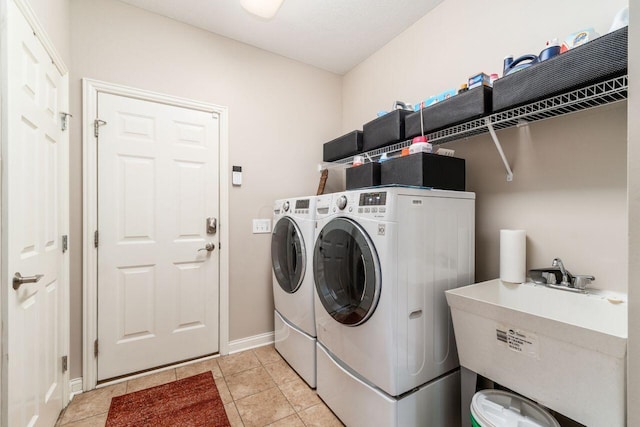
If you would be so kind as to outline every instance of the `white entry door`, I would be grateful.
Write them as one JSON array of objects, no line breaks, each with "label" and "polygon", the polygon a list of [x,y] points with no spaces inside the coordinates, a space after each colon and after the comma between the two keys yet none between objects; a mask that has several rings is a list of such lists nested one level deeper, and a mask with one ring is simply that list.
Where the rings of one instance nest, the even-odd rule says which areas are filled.
[{"label": "white entry door", "polygon": [[98,153],[98,318],[98,381],[218,352],[219,268],[217,221],[219,209],[218,192],[219,119],[211,113],[105,93],[99,93],[97,107],[99,120]]},{"label": "white entry door", "polygon": [[63,357],[67,353],[66,318],[68,291],[68,254],[63,246],[63,237],[68,225],[67,189],[68,185],[68,135],[61,127],[61,113],[68,110],[68,76],[60,73],[42,44],[14,2],[10,0],[6,3],[3,37],[4,60],[7,74],[3,76],[3,127],[2,160],[3,178],[2,195],[3,309],[7,310],[3,331],[3,377],[3,409],[8,408],[1,422],[9,426],[53,426],[66,401],[65,392],[68,375],[63,373]]}]

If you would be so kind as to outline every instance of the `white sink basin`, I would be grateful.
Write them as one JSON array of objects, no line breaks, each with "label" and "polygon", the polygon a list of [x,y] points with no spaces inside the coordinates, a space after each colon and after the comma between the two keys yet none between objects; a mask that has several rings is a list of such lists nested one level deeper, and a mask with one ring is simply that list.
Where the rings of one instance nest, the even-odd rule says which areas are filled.
[{"label": "white sink basin", "polygon": [[530,283],[514,284],[493,280],[447,291],[446,297],[451,310],[459,356],[461,365],[588,426],[625,426],[626,396],[625,392],[627,333],[627,303],[625,295],[600,293],[583,294],[568,292]]}]

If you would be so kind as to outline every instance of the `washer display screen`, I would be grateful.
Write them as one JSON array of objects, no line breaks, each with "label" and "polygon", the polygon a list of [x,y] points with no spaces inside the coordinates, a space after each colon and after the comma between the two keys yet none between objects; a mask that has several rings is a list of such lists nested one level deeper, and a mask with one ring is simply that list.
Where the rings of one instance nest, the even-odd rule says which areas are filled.
[{"label": "washer display screen", "polygon": [[302,200],[296,200],[295,207],[295,209],[309,209],[310,204],[310,200],[309,199],[306,199]]},{"label": "washer display screen", "polygon": [[371,193],[361,193],[359,200],[359,206],[384,206],[386,203],[386,198],[387,192],[373,192]]}]

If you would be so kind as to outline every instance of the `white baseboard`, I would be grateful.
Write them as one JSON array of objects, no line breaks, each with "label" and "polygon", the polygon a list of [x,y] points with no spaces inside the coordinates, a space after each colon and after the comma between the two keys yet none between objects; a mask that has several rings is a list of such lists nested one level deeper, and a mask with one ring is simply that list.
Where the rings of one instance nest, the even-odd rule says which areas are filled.
[{"label": "white baseboard", "polygon": [[83,392],[83,384],[82,377],[79,378],[71,379],[69,383],[70,398],[69,401],[73,400],[74,396]]},{"label": "white baseboard", "polygon": [[270,332],[262,334],[231,341],[229,343],[229,354],[237,353],[242,351],[249,350],[255,348],[260,347],[274,343],[274,332]]}]

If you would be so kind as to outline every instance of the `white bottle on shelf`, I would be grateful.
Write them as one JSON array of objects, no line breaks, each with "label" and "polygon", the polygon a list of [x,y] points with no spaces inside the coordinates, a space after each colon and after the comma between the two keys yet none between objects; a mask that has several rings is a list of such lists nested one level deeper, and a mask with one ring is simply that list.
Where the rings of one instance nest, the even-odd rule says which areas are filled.
[{"label": "white bottle on shelf", "polygon": [[418,136],[412,139],[412,143],[409,147],[409,154],[413,154],[422,152],[427,153],[432,153],[432,144],[427,141],[427,136]]}]

